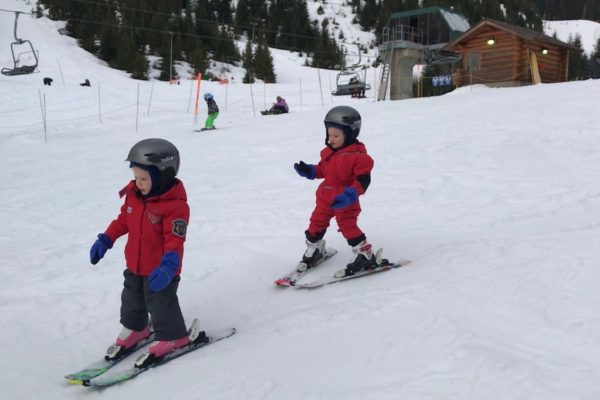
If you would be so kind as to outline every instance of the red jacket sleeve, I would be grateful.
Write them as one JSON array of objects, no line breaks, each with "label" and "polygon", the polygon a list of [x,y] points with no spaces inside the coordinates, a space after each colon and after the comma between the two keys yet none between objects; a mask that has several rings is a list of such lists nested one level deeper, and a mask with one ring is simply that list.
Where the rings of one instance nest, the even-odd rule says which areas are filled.
[{"label": "red jacket sleeve", "polygon": [[110,238],[113,243],[120,237],[128,233],[129,229],[128,229],[126,213],[127,207],[127,198],[126,196],[125,201],[121,207],[120,212],[117,218],[111,222],[105,232],[106,235]]},{"label": "red jacket sleeve", "polygon": [[324,178],[323,170],[322,168],[323,160],[324,160],[333,152],[327,147],[326,147],[320,151],[320,159],[319,164],[315,165],[316,169],[316,173],[315,177],[316,179],[320,179]]},{"label": "red jacket sleeve", "polygon": [[175,251],[180,257],[180,262],[183,258],[183,254],[184,244],[186,237],[190,213],[189,207],[186,201],[182,200],[175,202],[167,211],[162,220],[163,226],[164,250],[164,254]]},{"label": "red jacket sleeve", "polygon": [[356,190],[359,195],[364,194],[365,190],[364,186],[359,182],[358,178],[365,175],[370,175],[372,169],[374,165],[374,161],[367,153],[362,153],[357,156],[353,171],[354,173],[355,179],[351,186]]}]

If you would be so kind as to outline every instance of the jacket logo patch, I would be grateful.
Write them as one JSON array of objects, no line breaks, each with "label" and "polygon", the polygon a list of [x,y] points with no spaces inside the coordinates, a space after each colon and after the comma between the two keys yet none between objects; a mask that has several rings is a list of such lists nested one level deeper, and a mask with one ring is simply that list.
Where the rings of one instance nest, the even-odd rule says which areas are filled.
[{"label": "jacket logo patch", "polygon": [[129,206],[128,205],[126,213],[127,212],[129,214],[133,213],[132,212],[132,208],[133,207]]},{"label": "jacket logo patch", "polygon": [[161,216],[152,214],[149,212],[148,211],[147,216],[152,224],[154,225],[160,222],[161,220]]},{"label": "jacket logo patch", "polygon": [[172,227],[172,233],[177,236],[181,237],[185,237],[187,229],[187,222],[182,219],[172,220],[173,229]]}]

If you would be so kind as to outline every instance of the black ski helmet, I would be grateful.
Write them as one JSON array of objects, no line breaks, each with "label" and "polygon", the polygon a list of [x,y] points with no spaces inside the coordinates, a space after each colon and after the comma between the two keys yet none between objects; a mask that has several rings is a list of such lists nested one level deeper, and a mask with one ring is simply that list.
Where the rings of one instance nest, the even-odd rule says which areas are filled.
[{"label": "black ski helmet", "polygon": [[[336,106],[327,113],[325,117],[324,122],[326,129],[330,126],[336,126],[343,129],[345,138],[344,142],[344,146],[350,144],[356,140],[359,134],[361,126],[361,117],[357,110],[348,106]],[[327,132],[326,134],[326,144],[328,144]]]},{"label": "black ski helmet", "polygon": [[139,165],[143,168],[149,170],[155,168],[159,178],[157,184],[158,190],[163,190],[169,187],[178,172],[180,164],[180,158],[178,149],[170,142],[164,139],[156,138],[145,139],[135,144],[131,149],[125,161],[128,161],[135,165]]}]

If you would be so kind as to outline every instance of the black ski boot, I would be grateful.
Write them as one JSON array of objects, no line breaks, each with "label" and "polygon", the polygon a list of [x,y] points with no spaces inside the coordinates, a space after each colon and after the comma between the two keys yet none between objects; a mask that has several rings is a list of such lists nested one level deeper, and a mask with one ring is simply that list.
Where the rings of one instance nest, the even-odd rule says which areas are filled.
[{"label": "black ski boot", "polygon": [[[351,276],[359,272],[373,268],[377,266],[376,258],[372,251],[372,246],[365,240],[360,243],[352,248],[352,251],[356,254],[354,260],[346,266],[345,270],[337,272],[335,277],[339,278],[345,276]],[[345,275],[340,275],[342,271]]]},{"label": "black ski boot", "polygon": [[325,250],[325,241],[321,239],[315,242],[312,242],[306,239],[307,249],[302,257],[302,261],[298,264],[297,271],[300,272],[304,272],[308,269],[312,268],[319,259],[323,258]]}]

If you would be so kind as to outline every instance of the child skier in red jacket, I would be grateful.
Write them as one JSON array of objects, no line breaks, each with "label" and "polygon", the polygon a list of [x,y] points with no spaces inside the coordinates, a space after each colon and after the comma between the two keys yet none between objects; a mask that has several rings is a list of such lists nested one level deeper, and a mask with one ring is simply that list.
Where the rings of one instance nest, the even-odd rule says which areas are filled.
[{"label": "child skier in red jacket", "polygon": [[151,323],[156,340],[149,348],[146,359],[150,360],[158,358],[175,349],[188,344],[187,330],[177,297],[177,291],[189,216],[186,192],[182,182],[176,178],[180,163],[179,152],[173,144],[163,139],[145,139],[133,146],[127,158],[135,178],[120,192],[120,196],[125,198],[120,214],[97,239],[90,250],[90,262],[95,265],[120,236],[128,234],[125,250],[126,265],[120,317],[123,328],[113,345],[107,351],[106,360],[118,358],[151,335],[151,329],[148,313],[153,317]]},{"label": "child skier in red jacket", "polygon": [[309,179],[324,179],[316,191],[316,206],[310,218],[310,224],[305,232],[307,248],[298,267],[299,272],[311,267],[323,256],[325,245],[323,238],[330,223],[331,218],[335,217],[340,231],[356,255],[351,263],[346,266],[345,275],[348,276],[376,265],[376,261],[372,251],[372,246],[368,243],[365,235],[357,225],[357,218],[361,211],[359,196],[364,194],[370,183],[370,174],[374,163],[363,144],[357,140],[361,125],[361,116],[354,108],[346,106],[338,106],[331,109],[327,114],[324,121],[326,129],[326,147],[320,153],[320,160],[317,165],[307,164],[302,161],[293,165],[299,175]]}]

